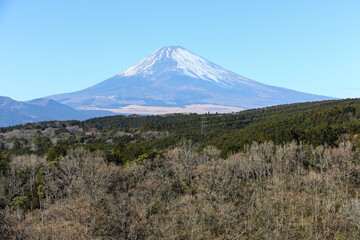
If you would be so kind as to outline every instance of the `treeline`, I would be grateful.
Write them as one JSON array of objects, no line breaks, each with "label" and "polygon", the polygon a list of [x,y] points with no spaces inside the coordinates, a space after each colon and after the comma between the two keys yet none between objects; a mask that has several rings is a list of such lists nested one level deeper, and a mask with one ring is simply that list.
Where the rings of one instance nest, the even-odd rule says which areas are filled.
[{"label": "treeline", "polygon": [[[260,142],[272,141],[276,144],[282,144],[294,141],[316,146],[327,144],[331,146],[337,146],[340,139],[345,137],[359,147],[358,134],[360,130],[360,99],[347,99],[306,103],[301,103],[249,110],[230,114],[173,114],[165,116],[114,116],[90,119],[82,122],[78,121],[31,123],[23,125],[0,129],[4,135],[17,131],[33,131],[33,136],[26,139],[20,137],[1,140],[0,134],[0,142],[8,146],[6,156],[10,152],[15,155],[30,154],[45,155],[52,145],[57,145],[55,149],[83,147],[90,150],[101,150],[106,152],[109,161],[124,164],[129,161],[135,161],[139,156],[148,155],[153,156],[175,145],[183,139],[189,139],[199,144],[201,149],[209,145],[215,146],[221,150],[221,157],[226,158],[228,154],[243,151],[245,146],[255,141]],[[127,136],[119,136],[119,131]],[[52,131],[53,135],[47,134]]]}]

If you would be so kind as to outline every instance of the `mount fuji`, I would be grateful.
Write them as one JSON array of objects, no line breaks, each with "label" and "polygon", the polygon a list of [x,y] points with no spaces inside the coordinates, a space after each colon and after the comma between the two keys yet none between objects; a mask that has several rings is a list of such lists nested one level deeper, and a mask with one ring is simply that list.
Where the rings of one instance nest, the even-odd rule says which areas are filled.
[{"label": "mount fuji", "polygon": [[132,67],[96,85],[77,92],[55,95],[48,97],[61,103],[81,110],[106,110],[119,113],[157,114],[175,112],[230,112],[245,109],[264,107],[273,105],[331,99],[330,97],[309,94],[288,89],[266,85],[247,78],[225,69],[181,47],[162,47]]}]

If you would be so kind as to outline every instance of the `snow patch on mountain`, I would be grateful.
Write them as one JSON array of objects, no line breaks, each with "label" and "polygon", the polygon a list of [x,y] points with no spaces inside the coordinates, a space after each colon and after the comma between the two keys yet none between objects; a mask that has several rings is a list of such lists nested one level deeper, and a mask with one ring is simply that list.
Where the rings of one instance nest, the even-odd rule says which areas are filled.
[{"label": "snow patch on mountain", "polygon": [[217,105],[209,104],[193,104],[191,105],[187,105],[183,107],[166,107],[152,106],[130,105],[126,106],[112,109],[106,108],[100,108],[94,107],[90,108],[86,108],[83,110],[97,110],[110,111],[115,113],[124,114],[136,114],[155,115],[159,115],[173,113],[201,113],[201,114],[210,112],[211,113],[221,113],[238,112],[244,110],[243,108],[228,106]]}]

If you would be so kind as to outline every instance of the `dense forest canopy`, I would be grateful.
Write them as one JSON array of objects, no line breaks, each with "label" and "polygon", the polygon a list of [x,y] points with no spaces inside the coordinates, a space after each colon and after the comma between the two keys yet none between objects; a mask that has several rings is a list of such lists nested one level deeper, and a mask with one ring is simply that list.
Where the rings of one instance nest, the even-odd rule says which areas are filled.
[{"label": "dense forest canopy", "polygon": [[360,130],[360,98],[284,105],[226,114],[174,114],[159,116],[116,116],[96,118],[83,121],[57,121],[33,123],[0,129],[0,220],[0,238],[28,238],[53,239],[75,238],[140,239],[270,239],[316,239],[320,238],[355,239],[360,238],[360,204],[358,198],[360,178],[359,134]]}]

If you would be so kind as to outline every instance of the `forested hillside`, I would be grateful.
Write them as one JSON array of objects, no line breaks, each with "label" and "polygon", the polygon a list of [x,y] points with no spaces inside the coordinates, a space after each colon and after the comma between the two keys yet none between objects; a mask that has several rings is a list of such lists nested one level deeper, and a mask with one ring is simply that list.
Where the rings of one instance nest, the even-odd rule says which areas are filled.
[{"label": "forested hillside", "polygon": [[293,104],[250,110],[229,114],[175,114],[164,116],[115,116],[91,119],[86,121],[60,121],[33,123],[0,129],[0,220],[0,239],[70,239],[246,239],[358,239],[360,235],[360,204],[358,198],[360,178],[359,134],[360,130],[360,99],[347,99],[318,102]]},{"label": "forested hillside", "polygon": [[[346,138],[356,143],[360,129],[360,99],[348,99],[342,100],[293,104],[250,110],[229,114],[178,114],[159,116],[116,116],[97,118],[84,121],[45,122],[33,123],[6,128],[0,128],[2,142],[10,152],[16,154],[41,152],[45,154],[53,145],[64,149],[82,146],[91,150],[103,150],[115,161],[121,162],[132,161],[141,155],[155,151],[162,151],[174,146],[182,139],[190,139],[199,145],[201,149],[209,145],[213,145],[221,150],[221,157],[226,158],[229,153],[235,153],[243,150],[245,146],[255,142],[273,141],[276,145],[294,141],[316,146],[324,144],[336,147],[340,138]],[[127,156],[115,156],[118,151]]]}]

